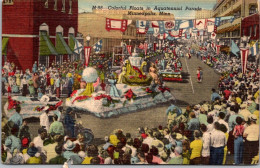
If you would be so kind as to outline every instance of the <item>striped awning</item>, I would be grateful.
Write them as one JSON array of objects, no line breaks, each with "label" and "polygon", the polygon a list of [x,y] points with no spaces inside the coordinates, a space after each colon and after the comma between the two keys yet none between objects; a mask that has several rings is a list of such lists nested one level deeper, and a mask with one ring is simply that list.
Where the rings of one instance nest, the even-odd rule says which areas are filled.
[{"label": "striped awning", "polygon": [[49,37],[47,34],[47,32],[43,31],[40,34],[40,43],[39,50],[40,56],[58,55],[58,52],[56,50]]},{"label": "striped awning", "polygon": [[56,36],[56,49],[59,55],[70,54],[72,54],[72,51],[65,41],[61,33],[57,33]]},{"label": "striped awning", "polygon": [[240,24],[237,24],[233,26],[228,30],[230,31],[234,31],[239,29],[240,28]]},{"label": "striped awning", "polygon": [[7,55],[7,46],[9,39],[10,38],[4,37],[2,39],[2,55]]},{"label": "striped awning", "polygon": [[75,47],[76,40],[74,36],[75,35],[70,34],[69,37],[69,46],[72,51],[74,51],[74,47]]},{"label": "striped awning", "polygon": [[222,29],[217,31],[217,34],[219,34],[227,32],[231,32],[239,29],[240,28],[240,24],[238,24],[228,27]]}]

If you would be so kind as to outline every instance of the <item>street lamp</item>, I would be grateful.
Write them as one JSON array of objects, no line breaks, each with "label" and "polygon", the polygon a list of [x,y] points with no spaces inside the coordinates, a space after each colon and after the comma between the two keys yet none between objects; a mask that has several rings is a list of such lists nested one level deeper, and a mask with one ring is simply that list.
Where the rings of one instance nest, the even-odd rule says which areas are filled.
[{"label": "street lamp", "polygon": [[86,41],[88,47],[89,45],[90,39],[91,39],[90,35],[89,35],[87,36],[86,37]]},{"label": "street lamp", "polygon": [[131,39],[129,39],[129,45],[131,45]]}]

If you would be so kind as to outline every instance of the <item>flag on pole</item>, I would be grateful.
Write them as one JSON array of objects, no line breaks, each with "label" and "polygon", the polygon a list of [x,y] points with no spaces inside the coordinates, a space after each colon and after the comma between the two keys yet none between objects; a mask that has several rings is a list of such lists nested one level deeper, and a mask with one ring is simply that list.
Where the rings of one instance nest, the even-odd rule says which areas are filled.
[{"label": "flag on pole", "polygon": [[215,39],[216,37],[216,33],[215,32],[211,32],[211,39]]},{"label": "flag on pole", "polygon": [[76,39],[75,40],[74,53],[79,54],[80,54],[83,49],[83,45]]},{"label": "flag on pole", "polygon": [[219,56],[220,50],[221,45],[216,45],[217,56],[218,54]]},{"label": "flag on pole", "polygon": [[216,17],[215,20],[215,25],[218,26],[220,25],[221,17]]},{"label": "flag on pole", "polygon": [[154,51],[156,51],[157,43],[154,43],[153,47],[154,49]]},{"label": "flag on pole", "polygon": [[250,52],[252,56],[254,56],[258,54],[259,50],[259,46],[258,41],[256,42],[255,43],[250,49]]},{"label": "flag on pole", "polygon": [[146,43],[144,43],[145,56],[146,55],[147,55],[148,44]]},{"label": "flag on pole", "polygon": [[94,44],[93,48],[95,51],[95,53],[99,53],[101,51],[102,47],[102,39],[100,40],[96,43]]},{"label": "flag on pole", "polygon": [[90,55],[91,51],[91,47],[89,45],[88,47],[84,47],[85,55],[85,66],[87,67],[89,63]]},{"label": "flag on pole", "polygon": [[243,75],[246,71],[247,65],[247,62],[249,50],[250,49],[242,48],[240,50],[241,55],[241,59],[242,71]]},{"label": "flag on pole", "polygon": [[238,56],[238,52],[240,51],[239,47],[237,46],[233,40],[232,39],[231,47],[231,51],[234,55]]},{"label": "flag on pole", "polygon": [[131,51],[132,47],[131,45],[127,45],[127,49],[129,54],[131,55]]}]

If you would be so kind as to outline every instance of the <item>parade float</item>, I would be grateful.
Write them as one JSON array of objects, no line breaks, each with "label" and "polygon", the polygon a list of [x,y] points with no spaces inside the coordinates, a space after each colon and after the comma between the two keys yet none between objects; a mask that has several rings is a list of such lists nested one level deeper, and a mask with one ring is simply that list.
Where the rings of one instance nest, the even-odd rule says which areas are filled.
[{"label": "parade float", "polygon": [[112,75],[108,81],[110,85],[110,90],[102,91],[98,91],[94,92],[94,88],[93,83],[95,83],[98,77],[97,71],[92,67],[88,67],[84,69],[82,76],[82,80],[86,82],[86,88],[84,89],[75,90],[70,97],[66,99],[66,106],[74,108],[79,112],[87,112],[101,118],[107,118],[125,113],[134,112],[146,108],[154,106],[158,104],[165,103],[175,99],[170,92],[170,89],[166,87],[162,87],[151,85],[152,77],[142,71],[142,67],[145,63],[136,57],[136,53],[133,53],[131,57],[125,61],[126,63],[118,77]]},{"label": "parade float", "polygon": [[23,118],[38,117],[46,110],[49,110],[49,114],[50,116],[55,115],[53,114],[59,115],[60,113],[58,109],[63,104],[62,100],[58,99],[57,97],[53,96],[44,95],[39,99],[35,97],[15,96],[12,97],[10,96],[9,95],[8,100],[4,106],[4,110],[6,115],[8,118],[12,116],[15,112],[15,108],[18,104],[21,108],[21,109],[20,113]]},{"label": "parade float", "polygon": [[163,81],[183,81],[181,73],[182,69],[182,64],[179,59],[174,56],[172,57],[174,58],[166,58],[161,60],[159,64],[159,71],[160,77],[161,77]]}]

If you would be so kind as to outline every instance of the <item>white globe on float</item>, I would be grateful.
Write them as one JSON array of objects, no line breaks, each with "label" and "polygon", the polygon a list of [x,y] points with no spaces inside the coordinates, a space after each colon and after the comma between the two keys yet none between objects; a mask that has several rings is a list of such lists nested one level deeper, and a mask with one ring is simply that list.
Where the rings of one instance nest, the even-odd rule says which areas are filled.
[{"label": "white globe on float", "polygon": [[98,77],[98,74],[96,69],[92,67],[88,67],[84,69],[82,75],[82,79],[87,83],[95,83]]}]

